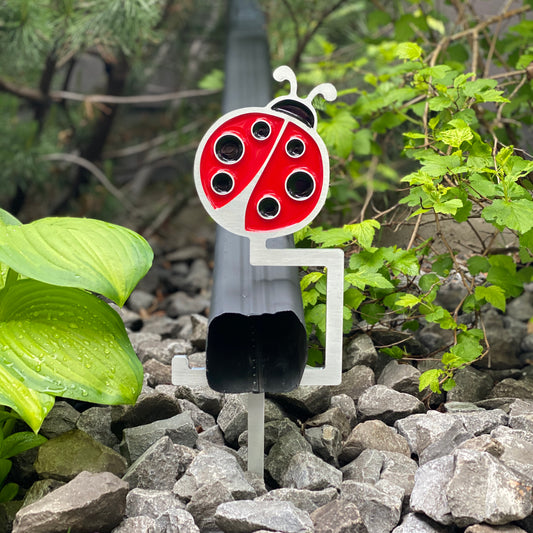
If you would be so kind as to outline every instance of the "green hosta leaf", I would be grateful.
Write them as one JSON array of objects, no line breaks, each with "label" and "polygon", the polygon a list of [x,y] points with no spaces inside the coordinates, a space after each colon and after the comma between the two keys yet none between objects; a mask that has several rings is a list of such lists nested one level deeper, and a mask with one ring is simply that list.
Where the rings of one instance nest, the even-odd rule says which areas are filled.
[{"label": "green hosta leaf", "polygon": [[7,483],[0,491],[0,503],[7,502],[11,501],[15,499],[18,493],[19,489],[19,485],[15,483]]},{"label": "green hosta leaf", "polygon": [[132,403],[136,400],[142,384],[143,368],[132,347],[120,318],[110,306],[95,296],[78,289],[52,286],[32,280],[21,280],[6,289],[0,300],[0,362],[13,377],[23,380],[25,385],[38,391],[96,403],[117,404]]},{"label": "green hosta leaf", "polygon": [[147,242],[140,236],[125,228],[97,220],[72,218],[46,218],[24,225],[0,226],[0,260],[22,275],[50,284],[87,289],[106,296],[120,305],[124,303],[135,286],[150,268],[153,257],[153,253]]},{"label": "green hosta leaf", "polygon": [[[24,383],[9,373],[4,365],[4,360],[0,356],[0,405],[8,406],[18,413],[25,422],[37,433],[44,419],[53,406],[55,401],[54,397],[48,394],[37,392],[25,386]],[[4,351],[0,351],[1,356]]]},{"label": "green hosta leaf", "polygon": [[8,212],[0,208],[0,225],[21,225],[21,222],[16,218]]},{"label": "green hosta leaf", "polygon": [[0,459],[0,487],[12,468],[12,462],[7,459],[1,458]]},{"label": "green hosta leaf", "polygon": [[429,387],[432,392],[436,393],[440,393],[440,386],[439,379],[444,373],[444,371],[440,369],[432,369],[424,372],[420,375],[419,382],[419,391],[422,391]]},{"label": "green hosta leaf", "polygon": [[374,238],[376,229],[378,229],[381,227],[379,222],[375,220],[369,219],[357,224],[346,225],[342,228],[352,233],[351,234],[364,249],[367,250],[372,251],[372,242]]},{"label": "green hosta leaf", "polygon": [[475,296],[478,301],[483,299],[495,307],[505,312],[506,305],[506,301],[505,292],[501,287],[494,285],[487,287],[483,286],[479,286],[475,288]]},{"label": "green hosta leaf", "polygon": [[36,434],[32,432],[17,432],[5,438],[0,448],[0,457],[7,459],[28,450],[41,445],[48,440],[44,436]]},{"label": "green hosta leaf", "polygon": [[482,213],[482,217],[489,222],[495,223],[499,226],[507,227],[520,233],[525,233],[533,228],[533,201],[524,199],[509,201],[497,199],[488,206],[483,209]]}]

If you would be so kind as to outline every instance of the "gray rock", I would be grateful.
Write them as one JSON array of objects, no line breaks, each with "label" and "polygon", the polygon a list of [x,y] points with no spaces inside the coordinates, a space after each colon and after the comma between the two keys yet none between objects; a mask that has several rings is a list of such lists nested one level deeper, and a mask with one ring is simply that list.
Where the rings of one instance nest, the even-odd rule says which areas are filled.
[{"label": "gray rock", "polygon": [[400,453],[370,449],[366,449],[353,461],[342,468],[343,476],[343,480],[351,480],[366,483],[374,484],[381,479],[387,480],[403,489],[405,498],[409,497],[414,486],[414,478],[418,465],[414,460]]},{"label": "gray rock", "polygon": [[193,516],[188,511],[180,509],[170,509],[161,514],[155,521],[155,527],[160,529],[164,533],[200,533],[200,531],[194,520]]},{"label": "gray rock", "polygon": [[39,447],[35,468],[36,472],[42,477],[46,477],[68,482],[83,471],[92,472],[110,472],[120,477],[126,472],[127,462],[121,455],[97,441],[86,433],[77,428],[47,441]]},{"label": "gray rock", "polygon": [[346,346],[343,355],[343,371],[349,370],[356,365],[365,365],[374,368],[376,364],[378,356],[377,352],[371,338],[367,335],[361,334],[355,336]]},{"label": "gray rock", "polygon": [[448,401],[443,405],[445,413],[469,412],[483,409],[476,404],[472,402],[454,401]]},{"label": "gray rock", "polygon": [[177,338],[183,327],[179,320],[171,318],[167,316],[159,317],[158,315],[144,320],[142,331],[138,333],[129,334],[129,335],[135,350],[137,335],[157,335],[162,338]]},{"label": "gray rock", "polygon": [[[271,448],[279,439],[282,435],[288,432],[296,435],[300,438],[301,434],[301,429],[293,422],[288,418],[283,418],[266,422],[264,426],[264,449],[267,454]],[[248,442],[248,431],[245,431],[240,435],[238,440],[239,446],[246,446]]]},{"label": "gray rock", "polygon": [[417,333],[417,337],[422,344],[431,352],[433,352],[446,346],[453,342],[453,332],[450,330],[443,330],[438,323],[428,323]]},{"label": "gray rock", "polygon": [[342,482],[342,475],[341,471],[328,464],[310,452],[301,452],[294,455],[288,465],[283,477],[282,483],[283,487],[312,490],[321,490],[330,487],[339,488]]},{"label": "gray rock", "polygon": [[176,397],[187,399],[197,406],[203,411],[208,413],[215,417],[217,417],[221,410],[224,402],[224,395],[211,389],[208,387],[198,387],[178,386],[176,392]]},{"label": "gray rock", "polygon": [[216,425],[215,418],[211,415],[203,411],[198,407],[194,404],[188,400],[184,399],[177,399],[181,412],[188,412],[196,428],[200,431],[207,429]]},{"label": "gray rock", "polygon": [[434,520],[445,525],[449,525],[453,523],[453,519],[450,506],[446,494],[446,488],[451,480],[454,473],[454,457],[447,455],[429,462],[419,467],[415,475],[415,483],[410,500],[410,506],[411,510],[418,513],[422,513]]},{"label": "gray rock", "polygon": [[492,398],[518,398],[526,400],[533,400],[533,380],[529,379],[523,379],[519,380],[511,378],[506,378],[495,385],[489,396]]},{"label": "gray rock", "polygon": [[166,314],[172,318],[185,315],[200,314],[204,312],[209,306],[209,300],[203,295],[190,296],[185,292],[180,291],[167,297],[166,302]]},{"label": "gray rock", "polygon": [[322,490],[313,490],[290,488],[281,488],[272,490],[262,495],[255,499],[257,501],[287,501],[292,503],[298,508],[310,513],[336,499],[338,495],[337,489],[330,487]]},{"label": "gray rock", "polygon": [[234,499],[248,499],[257,497],[256,492],[246,477],[236,458],[230,453],[223,449],[212,446],[198,454],[191,463],[184,475],[174,484],[173,491],[181,500],[189,501],[198,489],[219,482],[226,488]]},{"label": "gray rock", "polygon": [[448,533],[448,529],[432,521],[423,515],[413,513],[409,513],[403,517],[401,524],[391,531],[393,533]]},{"label": "gray rock", "polygon": [[220,504],[234,500],[232,494],[226,485],[220,481],[215,481],[212,483],[203,485],[195,491],[187,505],[187,510],[194,518],[196,525],[203,531],[214,531],[218,529],[215,522],[215,516],[217,509]]},{"label": "gray rock", "polygon": [[207,442],[208,445],[213,444],[220,446],[224,446],[225,444],[224,436],[217,424],[204,430],[199,433],[197,442],[196,446],[199,450],[203,450]]},{"label": "gray rock", "polygon": [[218,508],[215,517],[216,525],[226,533],[249,533],[263,529],[284,533],[313,533],[314,527],[308,513],[299,509],[289,502],[236,501],[221,504]]},{"label": "gray rock", "polygon": [[360,513],[356,505],[350,502],[335,500],[318,509],[311,514],[315,533],[368,533],[368,530],[364,523]]},{"label": "gray rock", "polygon": [[206,342],[208,330],[208,319],[204,316],[196,314],[192,314],[191,317],[192,330],[191,334],[190,339],[191,344],[199,351],[205,351],[206,347]]},{"label": "gray rock", "polygon": [[284,476],[288,466],[293,456],[300,452],[312,452],[312,447],[302,435],[296,430],[287,429],[286,431],[280,434],[276,442],[271,448],[265,461],[265,469],[269,476],[280,486],[283,482]]},{"label": "gray rock", "polygon": [[464,533],[528,533],[525,530],[517,526],[512,525],[496,526],[492,526],[484,524],[476,524],[466,528]]},{"label": "gray rock", "polygon": [[37,501],[54,490],[64,485],[66,483],[52,479],[43,479],[37,481],[33,483],[24,496],[23,505],[28,505]]},{"label": "gray rock", "polygon": [[[319,414],[305,422],[305,427],[308,428],[318,427],[326,425],[332,426],[338,429],[343,439],[347,438],[351,430],[349,419],[342,410],[340,407],[332,407],[323,413]],[[349,401],[353,402],[350,397],[346,397]]]},{"label": "gray rock", "polygon": [[424,404],[415,397],[408,394],[398,392],[383,385],[374,385],[368,389],[360,396],[357,407],[359,414],[363,420],[374,419],[379,419],[388,424],[392,424],[396,421],[407,416],[425,411]]},{"label": "gray rock", "polygon": [[460,420],[455,420],[453,424],[434,441],[423,449],[419,456],[419,462],[421,465],[428,462],[443,456],[452,454],[458,445],[472,438],[474,435],[466,430],[463,424]]},{"label": "gray rock", "polygon": [[163,364],[170,365],[175,354],[176,355],[190,355],[193,351],[192,344],[188,341],[183,339],[169,338],[162,340],[147,340],[139,344],[136,352],[140,360],[144,362],[150,359],[154,359]]},{"label": "gray rock", "polygon": [[123,479],[129,483],[131,488],[155,489],[160,490],[170,490],[173,488],[177,478],[183,474],[193,459],[195,452],[187,447],[174,444],[168,436],[164,436],[157,441],[136,460],[129,468],[123,478]]},{"label": "gray rock", "polygon": [[449,429],[456,424],[456,420],[448,413],[444,414],[437,411],[429,411],[424,415],[420,414],[416,414],[395,422],[395,427],[398,431],[407,441],[411,452],[419,456],[425,448],[440,438]]},{"label": "gray rock", "polygon": [[301,416],[312,416],[324,412],[329,406],[332,394],[332,387],[322,386],[301,386],[289,392],[270,395],[272,398],[283,407],[296,412]]},{"label": "gray rock", "polygon": [[150,517],[146,516],[137,516],[133,517],[130,517],[123,520],[120,525],[113,529],[111,533],[161,533],[161,531],[156,525],[156,520]]},{"label": "gray rock", "polygon": [[331,408],[339,408],[347,419],[349,424],[350,429],[354,429],[357,419],[357,413],[354,400],[346,394],[338,394],[331,397]]},{"label": "gray rock", "polygon": [[357,425],[352,431],[349,437],[345,442],[341,453],[339,459],[342,464],[346,464],[354,459],[365,449],[369,448],[379,450],[398,452],[410,457],[411,453],[409,446],[405,438],[397,433],[396,430],[388,426],[380,420],[370,420]]},{"label": "gray rock", "polygon": [[338,457],[342,449],[342,439],[340,431],[335,427],[327,424],[317,427],[312,427],[305,430],[305,437],[311,445],[314,453],[319,457],[328,463],[338,467]]},{"label": "gray rock", "polygon": [[39,433],[49,439],[52,439],[75,428],[80,415],[80,413],[66,401],[56,401],[52,409],[44,420]]},{"label": "gray rock", "polygon": [[400,521],[402,505],[404,493],[401,488],[385,480],[379,481],[374,485],[349,480],[342,483],[340,499],[355,504],[369,533],[389,533]]},{"label": "gray rock", "polygon": [[503,445],[489,435],[485,434],[468,440],[458,445],[457,449],[466,449],[473,450],[481,452],[486,452],[498,458],[503,454],[504,450]]},{"label": "gray rock", "polygon": [[401,364],[395,360],[391,360],[385,367],[381,373],[377,381],[377,384],[382,385],[402,393],[406,393],[416,397],[419,397],[419,385],[420,371],[411,365],[409,364]]},{"label": "gray rock", "polygon": [[188,274],[185,280],[185,284],[188,286],[189,290],[196,291],[198,290],[207,289],[210,283],[211,272],[204,258],[198,258],[193,261]]},{"label": "gray rock", "polygon": [[194,424],[189,413],[181,413],[165,420],[158,420],[149,424],[125,429],[123,433],[123,440],[120,446],[121,451],[124,457],[131,463],[135,461],[149,448],[159,439],[165,435],[169,437],[174,444],[180,444],[193,448],[198,437]]},{"label": "gray rock", "polygon": [[491,437],[503,447],[503,451],[498,458],[503,464],[514,471],[519,475],[524,477],[529,484],[533,485],[533,433],[530,439],[524,438],[524,432],[502,426],[491,432]]},{"label": "gray rock", "polygon": [[142,516],[147,516],[156,519],[166,511],[170,509],[184,509],[184,504],[169,490],[162,490],[134,488],[128,494],[126,500],[126,507],[125,514],[127,517]]},{"label": "gray rock", "polygon": [[77,420],[76,427],[89,435],[109,448],[118,449],[119,440],[115,434],[111,431],[112,413],[111,407],[107,406],[105,407],[92,407],[82,412]]},{"label": "gray rock", "polygon": [[356,402],[358,400],[362,393],[375,384],[375,375],[373,370],[367,366],[363,365],[357,365],[342,374],[342,380],[341,384],[330,388],[331,390],[331,396],[342,394],[345,394],[352,398]]},{"label": "gray rock", "polygon": [[515,298],[511,299],[506,307],[506,311],[507,315],[518,320],[525,322],[533,317],[533,298],[531,292],[526,291],[521,295]]},{"label": "gray rock", "polygon": [[20,509],[16,516],[13,527],[13,533],[50,533],[56,531],[66,531],[70,528],[78,533],[92,533],[99,530],[108,531],[120,523],[124,514],[128,489],[128,484],[109,472],[94,473],[82,472],[68,483],[48,494],[38,501]]},{"label": "gray rock", "polygon": [[155,359],[150,358],[143,362],[143,368],[145,373],[145,377],[150,387],[154,388],[158,385],[163,384],[170,384],[172,379],[172,374],[170,366],[159,361]]},{"label": "gray rock", "polygon": [[454,378],[457,384],[452,390],[447,393],[447,401],[475,402],[485,399],[488,395],[493,387],[494,383],[490,375],[486,373],[469,366],[456,371]]},{"label": "gray rock", "polygon": [[495,428],[501,425],[506,425],[508,422],[508,416],[504,411],[497,409],[492,410],[478,410],[470,412],[466,412],[452,413],[451,416],[461,421],[464,426],[466,431],[476,436],[485,433],[490,433]]},{"label": "gray rock", "polygon": [[490,348],[488,354],[482,359],[474,364],[480,368],[503,369],[512,369],[520,366],[520,362],[517,356],[519,351],[520,343],[520,339],[516,340],[516,332],[512,330],[497,327],[493,328],[489,327],[485,323],[485,327]]},{"label": "gray rock", "polygon": [[241,394],[228,394],[225,398],[224,404],[217,418],[217,422],[224,435],[227,442],[231,445],[237,444],[239,435],[247,429],[248,425],[248,419],[247,406]]},{"label": "gray rock", "polygon": [[111,410],[112,414],[112,424],[111,429],[116,435],[121,435],[124,428],[148,424],[157,420],[167,419],[173,417],[180,412],[178,403],[176,398],[169,397],[168,395],[145,387],[139,396],[135,405],[131,406],[113,406]]},{"label": "gray rock", "polygon": [[[446,496],[455,524],[462,527],[482,522],[494,525],[506,524],[513,521],[523,519],[533,511],[532,487],[521,480],[518,475],[501,463],[489,453],[460,449],[455,452],[455,469],[452,477],[446,489]],[[467,493],[469,498],[464,498]]]},{"label": "gray rock", "polygon": [[134,289],[130,295],[127,301],[127,305],[132,311],[139,312],[139,311],[149,309],[153,304],[155,299],[153,294],[139,289]]},{"label": "gray rock", "polygon": [[509,414],[509,425],[511,428],[524,430],[533,433],[533,401],[517,399],[516,401],[511,404]]}]

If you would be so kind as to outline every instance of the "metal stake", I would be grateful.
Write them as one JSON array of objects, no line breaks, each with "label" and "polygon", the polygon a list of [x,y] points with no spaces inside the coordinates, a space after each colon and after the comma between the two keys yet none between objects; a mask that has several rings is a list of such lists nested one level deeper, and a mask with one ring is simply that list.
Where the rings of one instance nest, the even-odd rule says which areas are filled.
[{"label": "metal stake", "polygon": [[264,423],[265,393],[248,393],[248,467],[248,471],[263,477],[264,473]]}]

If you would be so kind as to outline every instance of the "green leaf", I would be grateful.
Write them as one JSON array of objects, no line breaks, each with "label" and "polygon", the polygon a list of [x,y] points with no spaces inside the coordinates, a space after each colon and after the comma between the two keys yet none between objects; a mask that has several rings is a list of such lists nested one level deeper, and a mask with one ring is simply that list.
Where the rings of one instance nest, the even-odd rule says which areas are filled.
[{"label": "green leaf", "polygon": [[346,159],[351,152],[353,147],[355,138],[354,134],[354,130],[358,127],[358,123],[355,119],[350,111],[346,109],[342,109],[332,117],[330,121],[323,120],[319,122],[317,128],[318,132],[328,147],[331,147],[334,152],[341,158]]},{"label": "green leaf", "polygon": [[454,215],[457,211],[459,209],[463,207],[463,202],[459,199],[452,199],[442,202],[435,202],[432,207],[436,213],[450,214]]},{"label": "green leaf", "polygon": [[376,229],[378,229],[381,227],[379,222],[373,219],[369,219],[357,224],[346,225],[342,228],[348,231],[357,241],[364,249],[372,251],[372,242],[374,238]]},{"label": "green leaf", "polygon": [[484,256],[477,256],[472,256],[467,260],[467,264],[469,272],[474,276],[480,273],[487,273],[490,267],[490,261]]},{"label": "green leaf", "polygon": [[314,367],[319,367],[324,366],[324,355],[323,351],[316,347],[309,347],[308,352],[307,365]]},{"label": "green leaf", "polygon": [[413,61],[418,59],[423,55],[423,50],[416,43],[410,42],[404,42],[398,44],[396,48],[395,55],[400,59],[409,60]]},{"label": "green leaf", "polygon": [[414,276],[418,275],[420,267],[416,253],[414,250],[405,250],[394,246],[385,249],[384,254],[387,261],[394,274],[402,273],[408,276]]},{"label": "green leaf", "polygon": [[310,284],[315,283],[319,280],[324,276],[324,272],[311,272],[307,274],[300,280],[300,286],[302,291],[304,291]]},{"label": "green leaf", "polygon": [[452,378],[448,378],[447,380],[442,383],[442,389],[446,392],[448,392],[453,389],[456,385],[456,381]]},{"label": "green leaf", "polygon": [[487,287],[483,286],[479,286],[475,288],[475,296],[478,301],[483,299],[495,307],[505,312],[506,305],[506,301],[505,292],[501,287],[494,285]]},{"label": "green leaf", "polygon": [[385,307],[374,303],[361,306],[360,311],[361,316],[364,320],[370,324],[374,324],[378,322],[384,315],[386,311]]},{"label": "green leaf", "polygon": [[351,273],[345,275],[345,281],[358,288],[363,289],[367,286],[379,288],[393,288],[393,284],[380,273],[361,269],[361,270]]},{"label": "green leaf", "polygon": [[334,228],[327,230],[310,230],[309,237],[312,241],[325,247],[332,247],[341,246],[353,240],[352,233],[344,228]]},{"label": "green leaf", "polygon": [[359,290],[353,287],[347,289],[344,293],[344,304],[353,310],[357,310],[359,306],[365,299],[365,295]]},{"label": "green leaf", "polygon": [[319,330],[325,332],[326,324],[326,305],[321,303],[310,309],[305,312],[305,316],[306,322],[316,325]]},{"label": "green leaf", "polygon": [[457,344],[451,347],[449,352],[445,353],[442,357],[442,363],[450,367],[457,368],[465,364],[469,364],[478,358],[483,353],[483,348],[479,342],[483,335],[482,331],[477,329],[473,329],[466,332],[464,332],[458,335],[457,340]]},{"label": "green leaf", "polygon": [[525,199],[510,201],[499,199],[494,199],[492,204],[484,208],[482,212],[482,217],[489,222],[514,230],[520,233],[525,233],[533,228],[533,201]]},{"label": "green leaf", "polygon": [[419,391],[422,391],[429,387],[433,393],[440,393],[440,388],[439,379],[444,373],[444,371],[440,369],[432,369],[424,372],[420,375],[419,382]]},{"label": "green leaf", "polygon": [[440,276],[445,277],[449,274],[450,271],[453,267],[453,261],[451,257],[447,254],[442,254],[438,256],[437,255],[435,260],[432,265],[432,270]]},{"label": "green leaf", "polygon": [[383,348],[379,350],[381,352],[390,357],[394,359],[400,360],[401,359],[406,355],[403,349],[398,346],[393,346],[389,348]]},{"label": "green leaf", "polygon": [[6,459],[0,457],[0,487],[4,481],[9,473],[12,467],[12,463],[10,460]]},{"label": "green leaf", "polygon": [[399,297],[396,301],[396,305],[403,307],[406,307],[411,308],[419,304],[420,302],[420,298],[412,294],[406,293]]},{"label": "green leaf", "polygon": [[316,304],[319,296],[319,293],[315,288],[302,292],[302,296],[303,308],[307,307],[311,305],[312,306]]},{"label": "green leaf", "polygon": [[8,212],[0,208],[0,225],[21,225],[22,223],[16,218]]},{"label": "green leaf", "polygon": [[17,432],[5,438],[0,449],[0,457],[7,459],[23,452],[41,445],[48,440],[44,436],[36,434],[32,432]]},{"label": "green leaf", "polygon": [[147,242],[139,235],[126,228],[91,219],[66,218],[45,218],[23,225],[0,226],[0,260],[22,275],[50,284],[87,289],[105,296],[122,306],[134,287],[150,268],[153,257],[153,253]]},{"label": "green leaf", "polygon": [[430,273],[431,274],[426,274],[420,277],[419,284],[420,289],[424,292],[428,292],[433,288],[439,283],[440,279],[436,274]]},{"label": "green leaf", "polygon": [[15,483],[7,483],[0,491],[0,503],[3,503],[11,501],[17,496],[19,489],[19,485]]},{"label": "green leaf", "polygon": [[78,289],[52,286],[32,280],[20,280],[4,291],[0,303],[0,363],[13,377],[24,381],[24,385],[37,391],[90,402],[112,404],[134,403],[140,391],[143,373],[142,366],[132,347],[120,317],[108,304],[91,294]]},{"label": "green leaf", "polygon": [[473,138],[473,133],[470,127],[466,126],[466,127],[450,129],[442,131],[435,137],[439,140],[455,148],[460,148],[463,142],[470,142]]}]

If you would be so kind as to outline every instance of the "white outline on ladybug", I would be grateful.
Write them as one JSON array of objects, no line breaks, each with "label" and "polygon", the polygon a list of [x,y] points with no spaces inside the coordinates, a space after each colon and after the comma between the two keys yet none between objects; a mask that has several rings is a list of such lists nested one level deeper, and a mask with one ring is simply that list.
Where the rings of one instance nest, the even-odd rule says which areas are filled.
[{"label": "white outline on ladybug", "polygon": [[[327,101],[336,99],[336,89],[329,83],[321,84],[313,89],[306,98],[299,98],[296,93],[297,85],[295,74],[288,66],[280,66],[274,72],[272,77],[279,82],[286,80],[290,81],[290,91],[288,95],[276,98],[264,107],[249,107],[236,110],[224,115],[211,126],[202,139],[197,150],[194,163],[194,180],[200,200],[208,213],[220,226],[238,235],[262,239],[291,234],[309,224],[323,207],[329,187],[329,160],[326,146],[316,131],[317,115],[312,105],[313,98],[321,93]],[[235,183],[239,178],[237,169],[229,169],[235,164],[253,156],[246,146],[246,140],[230,129],[226,132],[222,127],[227,123],[231,124],[236,117],[242,117],[244,121],[247,115],[256,116],[248,131],[260,143],[269,138],[269,143],[265,146],[269,151],[264,158],[254,176],[242,176],[242,180],[250,182],[234,193]],[[293,161],[301,166],[290,171],[288,175],[279,177],[280,190],[295,203],[280,197],[271,189],[254,191],[269,163],[280,149]],[[228,165],[228,174],[233,178],[234,182],[229,190],[217,191],[211,182],[218,172],[225,172],[224,167],[208,176],[205,166],[201,168],[204,151],[207,144],[213,145],[214,158],[222,165]],[[313,183],[311,191],[301,196],[288,190],[287,185],[290,177],[300,171],[309,175]],[[264,222],[262,229],[246,229],[247,209],[253,210],[250,202],[253,192],[258,199],[254,210]],[[279,226],[269,229],[268,222],[276,219],[287,203],[289,212],[283,216],[296,220],[288,224]],[[278,204],[277,212],[271,215],[268,211],[262,213],[259,204],[266,198],[273,198]],[[296,139],[303,143],[303,153],[290,155],[287,144]],[[263,121],[269,126],[269,133],[263,137],[255,135],[252,128]],[[290,211],[300,209],[302,213],[308,209],[304,203],[308,199],[316,204],[301,220],[298,214],[291,216]],[[308,135],[320,153],[314,160],[310,159],[314,150],[309,151],[304,140]],[[224,205],[215,208],[204,189],[204,184],[211,196],[215,195]],[[224,137],[228,139],[227,145],[221,145],[226,154],[219,155],[215,148]],[[293,132],[287,142],[280,144],[288,125]],[[317,175],[321,175],[321,188],[318,196],[314,195],[318,186]],[[318,157],[322,168],[315,168]],[[232,142],[231,136],[237,138],[241,142]],[[232,192],[235,198],[228,199]],[[303,139],[298,138],[300,131]],[[305,161],[311,161],[310,167]]]}]

